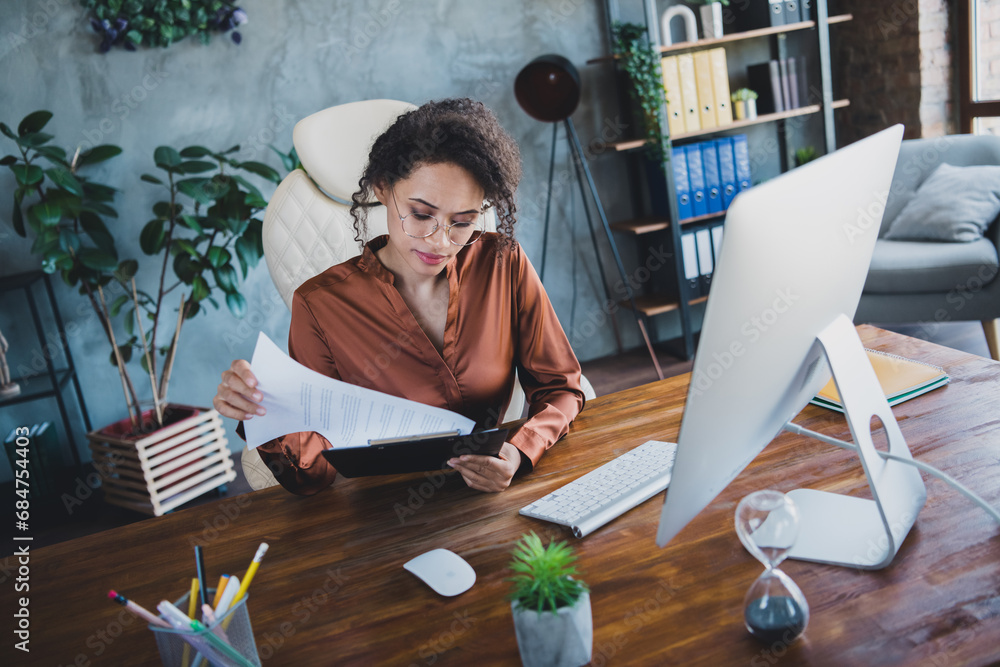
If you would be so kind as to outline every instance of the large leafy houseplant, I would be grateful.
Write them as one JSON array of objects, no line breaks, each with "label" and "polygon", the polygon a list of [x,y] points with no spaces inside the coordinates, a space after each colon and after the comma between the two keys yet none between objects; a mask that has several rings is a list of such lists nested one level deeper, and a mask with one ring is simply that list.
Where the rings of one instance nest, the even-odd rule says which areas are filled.
[{"label": "large leafy houseplant", "polygon": [[[138,233],[140,249],[154,260],[154,290],[138,288],[139,261],[120,258],[114,241],[129,232],[120,221],[113,235],[105,220],[118,217],[113,205],[116,189],[88,180],[80,171],[94,163],[112,158],[122,151],[117,146],[98,146],[68,159],[65,151],[49,144],[53,137],[41,131],[53,114],[39,110],[22,119],[16,133],[2,123],[0,130],[16,143],[21,156],[7,155],[0,162],[11,169],[16,179],[12,222],[18,235],[35,234],[31,252],[40,257],[42,269],[49,273],[59,272],[65,283],[87,297],[111,347],[110,359],[119,372],[133,429],[137,431],[163,426],[164,403],[183,324],[203,311],[207,303],[218,309],[220,294],[233,315],[242,317],[247,307],[235,266],[239,265],[243,280],[262,255],[260,211],[267,205],[260,191],[245,177],[251,174],[279,183],[280,173],[263,163],[233,159],[238,145],[219,153],[197,145],[179,151],[163,145],[155,150],[153,160],[160,174],[142,174],[141,179],[161,189],[162,197],[152,205],[153,216]],[[145,425],[138,395],[126,364],[137,355],[143,369],[148,372],[153,404],[151,423]],[[173,332],[164,336],[162,324],[175,321]],[[287,166],[294,166],[294,156],[283,156]]]},{"label": "large leafy houseplant", "polygon": [[589,663],[592,652],[593,627],[588,586],[573,576],[578,574],[575,564],[576,558],[572,548],[564,541],[543,546],[542,540],[534,532],[521,537],[512,552],[513,557],[508,566],[515,574],[509,580],[514,584],[509,596],[522,663],[528,667],[544,665],[576,666]]},{"label": "large leafy houseplant", "polygon": [[665,158],[664,140],[661,123],[666,97],[666,91],[663,84],[661,66],[661,54],[650,44],[646,27],[637,24],[616,22],[612,24],[613,52],[630,81],[628,90],[631,100],[636,104],[646,139],[646,154],[651,161],[662,164]]}]

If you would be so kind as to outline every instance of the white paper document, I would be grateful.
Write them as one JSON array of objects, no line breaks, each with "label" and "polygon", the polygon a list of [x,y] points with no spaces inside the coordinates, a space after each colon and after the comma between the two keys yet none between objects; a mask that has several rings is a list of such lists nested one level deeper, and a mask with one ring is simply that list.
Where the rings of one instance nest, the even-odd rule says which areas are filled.
[{"label": "white paper document", "polygon": [[262,403],[267,415],[254,417],[243,424],[248,448],[254,448],[275,438],[294,432],[313,431],[320,433],[336,448],[368,445],[369,440],[452,432],[464,435],[472,432],[475,422],[457,413],[364,388],[327,377],[300,364],[281,351],[270,338],[260,332],[250,367],[258,381],[258,389],[263,395]]}]

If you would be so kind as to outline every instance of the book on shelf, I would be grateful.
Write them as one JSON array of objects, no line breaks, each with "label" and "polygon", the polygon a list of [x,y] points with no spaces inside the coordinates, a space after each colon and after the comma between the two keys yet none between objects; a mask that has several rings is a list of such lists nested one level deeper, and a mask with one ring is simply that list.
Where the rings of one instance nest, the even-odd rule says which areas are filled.
[{"label": "book on shelf", "polygon": [[717,126],[724,126],[732,123],[733,119],[730,96],[730,89],[726,51],[722,46],[708,51],[712,71],[711,75],[714,97]]},{"label": "book on shelf", "polygon": [[[867,355],[890,406],[893,406],[947,384],[950,378],[942,368],[923,362],[876,350],[866,349]],[[840,412],[845,412],[833,378],[827,384],[810,402]]]},{"label": "book on shelf", "polygon": [[758,94],[757,109],[759,113],[764,114],[781,112],[785,110],[783,90],[778,60],[771,60],[767,62],[748,66],[747,70],[748,86]]},{"label": "book on shelf", "polygon": [[750,0],[746,2],[731,3],[729,9],[732,13],[734,18],[733,22],[734,30],[739,32],[783,25],[787,23],[797,23],[799,19],[798,7],[796,2],[795,15],[791,20],[785,20],[790,14],[786,8],[786,0]]}]

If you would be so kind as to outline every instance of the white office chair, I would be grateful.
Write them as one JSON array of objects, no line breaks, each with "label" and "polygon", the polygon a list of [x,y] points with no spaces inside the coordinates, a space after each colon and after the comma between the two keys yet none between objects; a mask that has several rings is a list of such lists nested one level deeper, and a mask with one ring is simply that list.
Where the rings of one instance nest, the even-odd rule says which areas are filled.
[{"label": "white office chair", "polygon": [[[399,115],[416,108],[413,104],[391,100],[368,100],[339,105],[313,114],[297,123],[293,131],[293,144],[305,171],[295,170],[283,179],[269,202],[263,221],[263,245],[265,258],[272,280],[289,309],[294,292],[303,282],[329,268],[361,253],[362,246],[354,240],[353,219],[350,214],[352,194],[356,191],[374,139],[393,123]],[[259,489],[275,485],[277,481],[256,452],[243,448],[242,459],[244,473],[252,488]],[[374,206],[368,210],[369,238],[387,233],[386,208],[373,201]],[[515,383],[509,406],[502,422],[521,418],[525,405],[525,394],[519,382]],[[487,230],[495,232],[495,216],[488,210],[485,222]],[[596,395],[589,382],[581,377],[586,398],[592,398]]]}]

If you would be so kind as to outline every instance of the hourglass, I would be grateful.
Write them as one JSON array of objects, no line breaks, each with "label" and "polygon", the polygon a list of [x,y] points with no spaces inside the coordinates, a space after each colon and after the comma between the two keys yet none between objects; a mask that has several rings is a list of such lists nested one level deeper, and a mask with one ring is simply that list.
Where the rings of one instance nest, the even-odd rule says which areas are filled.
[{"label": "hourglass", "polygon": [[746,627],[755,638],[767,644],[778,642],[790,643],[804,631],[809,619],[808,604],[802,592],[792,579],[778,568],[794,544],[798,531],[798,511],[793,501],[783,493],[773,490],[753,492],[741,500],[736,511],[735,522],[738,535],[745,548],[765,566],[765,571],[756,579],[744,598]]}]

